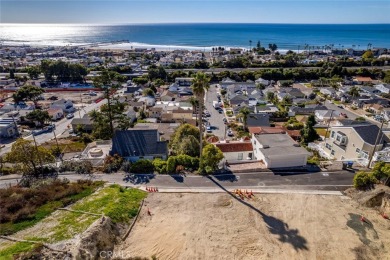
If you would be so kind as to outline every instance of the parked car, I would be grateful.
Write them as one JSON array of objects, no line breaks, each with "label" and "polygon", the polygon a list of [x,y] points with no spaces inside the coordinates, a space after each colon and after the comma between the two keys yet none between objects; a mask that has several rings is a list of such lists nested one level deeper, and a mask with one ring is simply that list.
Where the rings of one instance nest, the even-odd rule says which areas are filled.
[{"label": "parked car", "polygon": [[206,128],[206,131],[209,133],[213,132],[212,131],[211,127],[209,124]]},{"label": "parked car", "polygon": [[47,99],[51,100],[58,100],[58,97],[56,96],[52,96]]},{"label": "parked car", "polygon": [[67,120],[68,119],[72,119],[74,116],[74,114],[72,113],[70,113],[66,115]]},{"label": "parked car", "polygon": [[339,105],[336,107],[343,109],[345,108],[341,105]]},{"label": "parked car", "polygon": [[223,109],[219,108],[221,109],[218,109],[218,111],[221,115],[223,113]]},{"label": "parked car", "polygon": [[231,137],[235,135],[234,134],[233,131],[229,129],[227,132],[227,135]]},{"label": "parked car", "polygon": [[223,121],[226,125],[227,123],[228,122],[226,118],[223,118]]}]

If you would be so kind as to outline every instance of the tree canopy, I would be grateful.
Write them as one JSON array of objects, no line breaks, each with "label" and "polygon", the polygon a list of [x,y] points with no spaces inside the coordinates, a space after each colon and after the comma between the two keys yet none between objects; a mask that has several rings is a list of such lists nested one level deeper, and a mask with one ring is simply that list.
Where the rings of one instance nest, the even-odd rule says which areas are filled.
[{"label": "tree canopy", "polygon": [[305,144],[312,142],[318,139],[320,137],[314,128],[315,123],[316,125],[316,121],[314,115],[310,115],[307,120],[305,126],[301,131],[302,142]]},{"label": "tree canopy", "polygon": [[44,91],[43,88],[37,86],[29,85],[25,85],[20,88],[13,94],[13,98],[15,103],[18,103],[22,101],[33,101],[35,102],[40,95],[45,92]]},{"label": "tree canopy", "polygon": [[16,140],[13,144],[10,152],[6,154],[6,161],[11,163],[15,163],[17,168],[25,175],[39,175],[40,171],[40,165],[44,165],[50,163],[54,163],[55,159],[50,151],[41,146],[35,147],[32,141],[20,138]]},{"label": "tree canopy", "polygon": [[41,63],[40,70],[44,75],[46,80],[52,80],[72,82],[80,82],[84,81],[84,77],[88,74],[87,68],[80,64],[73,64],[64,62],[60,60],[56,61],[48,60],[43,60]]},{"label": "tree canopy", "polygon": [[201,173],[205,172],[209,174],[218,169],[218,165],[220,161],[224,158],[224,156],[222,152],[219,148],[212,144],[208,144],[203,148],[200,166],[199,172],[200,171]]},{"label": "tree canopy", "polygon": [[[200,145],[198,140],[200,135],[199,133],[199,129],[189,124],[182,124],[177,128],[171,137],[171,139],[169,143],[169,146],[174,154],[187,154],[193,156],[199,156],[199,145]],[[195,153],[194,149],[197,148],[196,152]]]},{"label": "tree canopy", "polygon": [[36,109],[26,115],[26,118],[31,121],[38,122],[39,125],[43,125],[47,120],[48,122],[51,118],[48,112],[49,111],[45,111]]}]

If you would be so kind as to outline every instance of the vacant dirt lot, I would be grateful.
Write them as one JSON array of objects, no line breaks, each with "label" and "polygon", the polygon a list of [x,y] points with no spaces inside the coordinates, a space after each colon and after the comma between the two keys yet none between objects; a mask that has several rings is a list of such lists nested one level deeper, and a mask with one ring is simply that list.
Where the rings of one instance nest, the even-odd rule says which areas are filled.
[{"label": "vacant dirt lot", "polygon": [[[253,198],[242,201],[227,193],[211,194],[168,194],[152,193],[146,200],[138,220],[130,235],[124,243],[116,247],[116,253],[129,256],[137,256],[148,257],[155,255],[160,259],[348,259],[390,259],[390,221],[383,219],[376,210],[360,207],[355,201],[343,196],[334,196],[291,194],[258,194]],[[360,219],[362,214],[367,220],[364,224]],[[147,213],[149,208],[151,216]]]}]

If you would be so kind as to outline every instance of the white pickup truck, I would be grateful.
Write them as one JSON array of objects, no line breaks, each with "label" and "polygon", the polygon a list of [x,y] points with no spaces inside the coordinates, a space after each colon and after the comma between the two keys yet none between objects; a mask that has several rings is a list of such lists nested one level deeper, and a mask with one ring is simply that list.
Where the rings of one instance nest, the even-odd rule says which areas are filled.
[{"label": "white pickup truck", "polygon": [[213,101],[213,107],[216,109],[221,107],[221,102],[217,101]]}]

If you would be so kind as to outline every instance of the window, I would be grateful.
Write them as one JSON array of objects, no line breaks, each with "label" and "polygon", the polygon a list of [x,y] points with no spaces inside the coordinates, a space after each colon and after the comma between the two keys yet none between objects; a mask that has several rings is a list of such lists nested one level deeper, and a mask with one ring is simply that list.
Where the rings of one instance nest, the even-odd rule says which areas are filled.
[{"label": "window", "polygon": [[360,149],[358,148],[356,148],[356,152],[359,153],[360,153]]},{"label": "window", "polygon": [[337,135],[336,140],[339,141],[341,140],[341,136],[339,135]]},{"label": "window", "polygon": [[325,144],[326,148],[330,150],[331,149],[331,145],[327,143],[326,142],[326,146]]},{"label": "window", "polygon": [[331,138],[334,138],[335,132],[333,130],[331,133]]},{"label": "window", "polygon": [[243,158],[243,153],[238,153],[238,160],[242,160]]},{"label": "window", "polygon": [[335,153],[335,151],[333,150],[331,150],[331,155],[334,155]]}]

